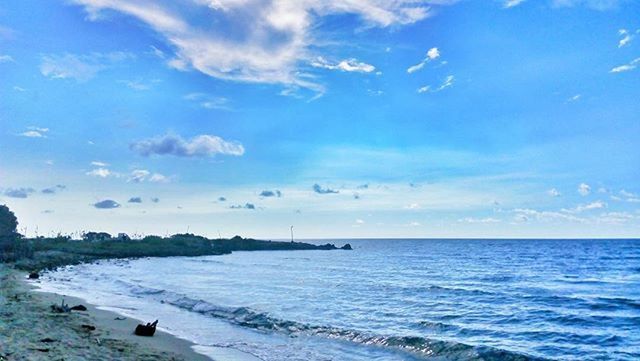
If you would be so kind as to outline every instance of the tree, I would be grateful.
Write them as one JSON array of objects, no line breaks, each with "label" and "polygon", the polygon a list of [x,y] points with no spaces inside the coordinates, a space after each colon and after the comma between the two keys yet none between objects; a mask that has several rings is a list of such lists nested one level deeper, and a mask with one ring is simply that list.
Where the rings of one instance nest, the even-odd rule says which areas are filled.
[{"label": "tree", "polygon": [[17,219],[13,212],[5,205],[0,205],[0,238],[6,238],[4,237],[12,238],[16,236],[17,232],[16,232],[18,224]]}]

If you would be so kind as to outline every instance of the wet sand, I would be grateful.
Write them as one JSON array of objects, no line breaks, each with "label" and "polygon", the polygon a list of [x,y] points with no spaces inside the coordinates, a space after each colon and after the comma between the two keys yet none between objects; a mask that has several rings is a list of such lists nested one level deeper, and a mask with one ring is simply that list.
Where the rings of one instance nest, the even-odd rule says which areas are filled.
[{"label": "wet sand", "polygon": [[[123,317],[111,312],[98,309],[82,300],[71,297],[65,297],[65,302],[71,306],[81,304],[87,307],[87,311],[73,311],[69,313],[53,313],[50,308],[50,304],[60,304],[62,296],[57,294],[33,291],[34,287],[27,282],[25,273],[16,271],[0,263],[0,361],[11,360],[160,360],[181,360],[210,361],[210,358],[198,353],[192,348],[193,344],[187,341],[158,330],[153,337],[144,337],[136,336],[132,333],[139,321],[127,317],[123,320],[115,319]],[[82,325],[94,326],[96,330],[89,330]]]}]

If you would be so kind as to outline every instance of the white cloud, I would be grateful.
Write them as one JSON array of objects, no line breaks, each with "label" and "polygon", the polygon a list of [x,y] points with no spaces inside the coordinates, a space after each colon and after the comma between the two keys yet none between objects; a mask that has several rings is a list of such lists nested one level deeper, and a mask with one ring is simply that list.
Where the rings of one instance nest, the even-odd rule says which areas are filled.
[{"label": "white cloud", "polygon": [[428,85],[422,87],[417,90],[418,93],[424,93],[428,92],[435,93],[443,90],[452,86],[453,86],[455,78],[453,75],[448,75],[444,80],[440,86],[434,89],[430,88],[432,87]]},{"label": "white cloud", "polygon": [[140,91],[148,90],[151,89],[151,85],[142,81],[142,80],[137,79],[139,80],[124,80],[119,82],[123,84],[124,84],[129,88],[133,90]]},{"label": "white cloud", "polygon": [[[232,0],[196,0],[178,5],[170,1],[143,2],[136,0],[105,1],[101,0],[72,0],[77,4],[82,5],[92,20],[98,20],[108,9],[136,18],[161,35],[175,51],[174,57],[167,64],[179,70],[196,70],[212,77],[236,81],[279,84],[309,89],[316,92],[322,92],[323,88],[299,71],[299,65],[313,58],[312,50],[319,37],[315,36],[316,21],[324,16],[350,14],[357,15],[366,26],[385,27],[415,23],[427,17],[430,13],[429,3],[443,5],[443,1],[430,1],[398,0],[394,1],[372,0],[334,0],[282,1]],[[340,67],[346,70],[354,67],[354,63],[346,62]],[[369,68],[358,65],[354,68],[365,70]],[[221,22],[229,26],[220,27]]]},{"label": "white cloud", "polygon": [[627,212],[607,212],[609,213],[604,213],[600,215],[597,219],[598,222],[612,224],[623,224],[636,219],[639,218]]},{"label": "white cloud", "polygon": [[361,219],[357,219],[356,218],[355,223],[359,225],[365,224],[365,221]]},{"label": "white cloud", "polygon": [[503,7],[506,8],[510,8],[515,7],[519,5],[525,1],[526,0],[508,0],[504,2]]},{"label": "white cloud", "polygon": [[480,218],[466,217],[468,218],[459,219],[458,222],[470,223],[475,224],[500,223],[500,220],[493,218],[489,217],[485,218]]},{"label": "white cloud", "polygon": [[7,55],[0,55],[0,63],[15,62],[13,58],[11,56]]},{"label": "white cloud", "polygon": [[421,206],[417,203],[412,203],[404,207],[405,209],[416,210],[421,208]]},{"label": "white cloud", "polygon": [[167,183],[171,180],[169,178],[159,173],[153,173],[149,179],[149,182],[156,183]]},{"label": "white cloud", "polygon": [[144,181],[151,173],[147,170],[133,170],[130,175],[128,179],[128,182],[140,183]]},{"label": "white cloud", "polygon": [[59,55],[51,55],[43,56],[40,66],[40,71],[43,76],[53,79],[73,79],[79,82],[85,82],[91,79],[98,73],[112,66],[117,63],[134,58],[133,54],[122,52],[112,52],[110,53],[93,53],[86,55],[69,54]]},{"label": "white cloud", "polygon": [[224,97],[216,96],[211,95],[202,93],[189,93],[182,98],[196,103],[203,108],[208,109],[226,110],[230,110],[229,103],[229,99]]},{"label": "white cloud", "polygon": [[110,176],[114,176],[116,175],[109,170],[110,169],[104,168],[96,168],[86,173],[86,175],[103,178],[106,178]]},{"label": "white cloud", "polygon": [[633,59],[630,63],[615,67],[610,70],[611,73],[618,73],[630,71],[636,69],[637,65],[640,64],[640,58]]},{"label": "white cloud", "polygon": [[48,133],[49,129],[47,128],[38,127],[34,126],[29,126],[31,127],[27,127],[27,130],[19,134],[21,136],[33,138],[46,138],[46,133]]},{"label": "white cloud", "polygon": [[25,92],[26,90],[26,89],[19,86],[14,86],[13,89],[14,91],[21,92]]},{"label": "white cloud", "polygon": [[411,74],[423,68],[427,63],[440,57],[440,53],[438,48],[437,47],[433,47],[427,51],[426,57],[419,63],[415,65],[411,66],[407,69],[407,73]]},{"label": "white cloud", "polygon": [[433,92],[435,92],[440,91],[452,86],[453,86],[454,80],[454,76],[452,75],[448,75],[450,76],[447,76],[441,86]]},{"label": "white cloud", "polygon": [[550,196],[554,197],[558,197],[561,196],[561,192],[559,192],[556,188],[552,188],[547,192]]},{"label": "white cloud", "polygon": [[621,48],[630,44],[634,37],[635,36],[628,31],[629,30],[624,29],[620,29],[618,32],[619,34],[622,38],[619,40],[618,47]]},{"label": "white cloud", "polygon": [[581,94],[577,94],[571,97],[566,101],[570,102],[575,102],[577,101],[582,97]]},{"label": "white cloud", "polygon": [[211,135],[199,135],[187,140],[179,136],[169,134],[164,136],[139,141],[131,144],[130,148],[137,153],[144,156],[157,155],[172,155],[182,157],[210,157],[218,154],[227,155],[240,156],[244,154],[245,150],[242,144],[232,141],[227,141],[217,136]]},{"label": "white cloud", "polygon": [[90,163],[92,166],[101,167],[105,167],[109,166],[109,164],[99,161],[93,161]]},{"label": "white cloud", "polygon": [[578,205],[577,207],[570,209],[562,209],[563,212],[575,214],[576,213],[583,213],[581,212],[597,209],[606,208],[607,204],[601,201],[597,201],[584,205]]},{"label": "white cloud", "polygon": [[518,208],[513,211],[515,214],[515,220],[521,222],[527,221],[530,219],[535,219],[543,221],[556,221],[560,220],[565,221],[580,222],[584,222],[585,220],[568,213],[564,212],[548,211],[539,211],[532,209],[526,209]]},{"label": "white cloud", "polygon": [[354,72],[369,73],[375,70],[374,66],[366,63],[360,62],[354,58],[343,60],[337,63],[332,63],[323,58],[324,57],[319,56],[314,60],[310,62],[310,65],[317,68],[322,68],[332,70],[338,70],[346,72]]},{"label": "white cloud", "polygon": [[618,7],[624,0],[553,0],[551,4],[555,7],[566,7],[585,6],[592,9],[600,11],[604,11],[614,9]]},{"label": "white cloud", "polygon": [[37,131],[31,130],[29,130],[19,134],[21,135],[21,136],[33,138],[42,138],[46,137],[45,135]]},{"label": "white cloud", "polygon": [[584,183],[579,184],[579,185],[577,190],[580,195],[585,196],[589,195],[591,192],[591,188],[588,184]]}]

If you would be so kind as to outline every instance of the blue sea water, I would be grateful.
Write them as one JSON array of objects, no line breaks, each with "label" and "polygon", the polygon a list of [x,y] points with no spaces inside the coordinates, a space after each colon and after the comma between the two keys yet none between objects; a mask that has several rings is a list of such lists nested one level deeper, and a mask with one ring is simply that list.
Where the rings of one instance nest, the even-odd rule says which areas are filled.
[{"label": "blue sea water", "polygon": [[339,245],[350,242],[354,251],[312,251],[238,252],[223,256],[159,258],[108,261],[68,267],[47,274],[41,282],[41,289],[82,297],[93,303],[142,320],[160,319],[160,328],[196,343],[198,351],[214,356],[222,349],[237,351],[264,360],[530,360],[541,359],[574,360],[640,360],[640,240],[412,240],[390,239],[386,240],[333,240]]}]

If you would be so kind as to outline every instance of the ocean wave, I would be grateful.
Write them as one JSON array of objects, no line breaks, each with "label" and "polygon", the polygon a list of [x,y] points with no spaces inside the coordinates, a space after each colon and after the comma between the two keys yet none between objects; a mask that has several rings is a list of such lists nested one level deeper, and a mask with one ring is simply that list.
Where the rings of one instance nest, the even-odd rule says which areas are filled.
[{"label": "ocean wave", "polygon": [[415,336],[391,336],[373,335],[358,331],[326,326],[311,325],[294,321],[280,319],[272,316],[267,313],[257,311],[247,307],[225,307],[209,303],[203,300],[194,299],[181,295],[165,293],[161,301],[179,308],[198,313],[211,317],[218,318],[239,326],[266,332],[278,332],[293,337],[304,335],[310,335],[342,340],[367,345],[397,349],[427,358],[437,358],[447,360],[514,360],[523,361],[543,359],[508,351],[487,347],[477,347],[461,343],[444,341]]}]

